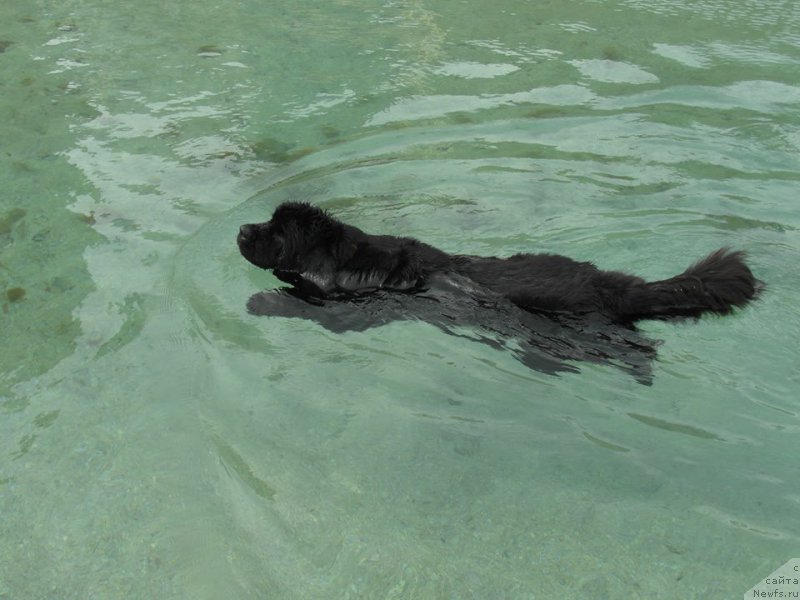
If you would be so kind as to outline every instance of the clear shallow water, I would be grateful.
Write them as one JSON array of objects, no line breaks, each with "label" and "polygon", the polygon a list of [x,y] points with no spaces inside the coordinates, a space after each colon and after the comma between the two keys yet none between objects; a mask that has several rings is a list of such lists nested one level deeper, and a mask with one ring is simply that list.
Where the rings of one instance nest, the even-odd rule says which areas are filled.
[{"label": "clear shallow water", "polygon": [[[798,199],[800,5],[792,2],[634,2],[467,4],[454,2],[238,4],[180,3],[5,5],[0,10],[2,157],[0,164],[0,332],[0,598],[608,598],[735,598],[798,552],[798,467]],[[449,336],[422,322],[401,322],[363,332],[334,334],[311,322],[251,317],[243,308],[250,294],[278,283],[239,258],[233,241],[239,223],[262,218],[285,199],[310,199],[367,230],[416,236],[449,251],[505,255],[532,249],[558,252],[654,278],[671,275],[717,246],[747,248],[755,272],[771,286],[758,304],[729,318],[684,325],[645,323],[645,334],[663,340],[650,388],[611,366],[577,365],[582,372],[555,377],[529,370],[508,353]]]}]

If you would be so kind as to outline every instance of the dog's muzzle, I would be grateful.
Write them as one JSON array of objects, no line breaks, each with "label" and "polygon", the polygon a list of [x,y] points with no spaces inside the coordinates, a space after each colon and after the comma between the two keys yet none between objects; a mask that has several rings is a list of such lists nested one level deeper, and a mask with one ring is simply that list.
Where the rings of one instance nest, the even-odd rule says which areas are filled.
[{"label": "dog's muzzle", "polygon": [[256,229],[254,225],[249,224],[245,224],[240,226],[239,232],[237,236],[237,242],[240,246],[244,243],[250,242],[254,236]]}]

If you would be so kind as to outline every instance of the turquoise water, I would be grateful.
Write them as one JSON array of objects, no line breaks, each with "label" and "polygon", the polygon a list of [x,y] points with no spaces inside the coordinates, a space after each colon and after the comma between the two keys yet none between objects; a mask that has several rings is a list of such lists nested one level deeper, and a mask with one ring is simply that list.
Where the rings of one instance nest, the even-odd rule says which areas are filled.
[{"label": "turquoise water", "polygon": [[[800,315],[800,160],[800,3],[793,1],[478,1],[106,2],[3,3],[0,7],[0,336],[0,599],[229,598],[736,598],[800,551]],[[416,236],[451,252],[509,255],[521,251],[550,251],[655,278],[673,275],[716,247],[747,249],[753,269],[770,287],[757,303],[733,316],[683,324],[644,323],[644,334],[662,341],[651,387],[610,365],[575,364],[580,372],[551,375],[528,369],[509,352],[444,334],[426,322],[399,322],[365,331],[335,334],[309,321],[249,316],[244,307],[250,295],[278,283],[240,258],[234,242],[238,224],[266,218],[280,201],[311,200],[368,231]]]}]

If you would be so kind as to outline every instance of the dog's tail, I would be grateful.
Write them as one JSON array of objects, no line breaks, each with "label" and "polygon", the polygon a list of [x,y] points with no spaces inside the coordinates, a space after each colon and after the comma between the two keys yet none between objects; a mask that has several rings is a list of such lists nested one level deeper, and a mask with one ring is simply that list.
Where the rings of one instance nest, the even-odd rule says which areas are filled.
[{"label": "dog's tail", "polygon": [[755,278],[744,261],[745,253],[722,248],[693,265],[680,275],[665,280],[633,285],[625,296],[620,312],[624,318],[633,321],[640,319],[666,319],[672,317],[698,317],[707,312],[724,315],[730,313],[734,308],[745,306],[763,289],[764,284]]}]

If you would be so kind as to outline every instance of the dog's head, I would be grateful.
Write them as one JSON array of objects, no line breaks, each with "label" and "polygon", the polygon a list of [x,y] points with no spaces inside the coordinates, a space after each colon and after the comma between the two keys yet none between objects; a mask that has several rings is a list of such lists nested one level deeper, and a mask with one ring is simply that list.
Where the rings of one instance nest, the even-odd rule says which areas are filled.
[{"label": "dog's head", "polygon": [[237,239],[241,254],[249,261],[260,268],[299,273],[320,269],[323,264],[339,254],[339,250],[344,238],[344,226],[321,209],[306,203],[289,202],[278,206],[270,220],[263,223],[241,225]]}]

